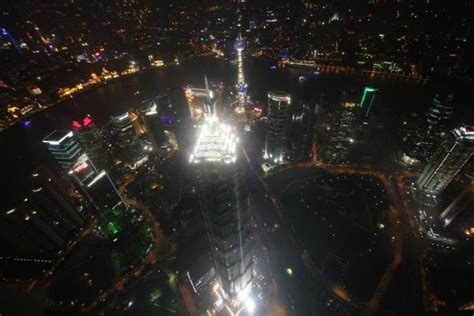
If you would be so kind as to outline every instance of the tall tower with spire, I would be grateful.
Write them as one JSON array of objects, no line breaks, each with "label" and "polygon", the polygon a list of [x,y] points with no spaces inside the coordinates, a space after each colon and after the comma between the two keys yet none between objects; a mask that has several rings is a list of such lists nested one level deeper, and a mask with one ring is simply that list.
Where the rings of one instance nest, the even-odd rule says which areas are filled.
[{"label": "tall tower with spire", "polygon": [[[221,310],[228,310],[230,315],[237,315],[245,309],[252,310],[252,283],[254,274],[253,267],[253,248],[249,193],[246,186],[245,173],[240,156],[241,152],[238,145],[239,140],[231,127],[221,122],[218,117],[215,108],[208,97],[205,106],[205,118],[203,123],[199,128],[195,146],[190,156],[189,161],[193,169],[196,187],[210,243],[216,277],[216,282],[213,287],[213,292],[216,296],[216,309]],[[206,79],[206,90],[208,85]]]},{"label": "tall tower with spire", "polygon": [[238,36],[234,42],[234,48],[237,53],[237,82],[236,86],[237,98],[238,106],[240,111],[244,110],[247,102],[247,91],[248,87],[245,81],[243,63],[243,52],[246,46],[245,40],[241,37],[242,27],[242,22],[243,18],[242,11],[244,7],[244,2],[246,1],[238,0],[236,8],[237,24],[237,28],[239,31]]},{"label": "tall tower with spire", "polygon": [[246,103],[247,99],[247,89],[248,87],[245,81],[244,75],[243,60],[243,51],[245,48],[245,42],[241,35],[239,34],[234,43],[234,48],[237,52],[237,79],[236,90],[238,94],[238,101],[240,107],[244,107]]}]

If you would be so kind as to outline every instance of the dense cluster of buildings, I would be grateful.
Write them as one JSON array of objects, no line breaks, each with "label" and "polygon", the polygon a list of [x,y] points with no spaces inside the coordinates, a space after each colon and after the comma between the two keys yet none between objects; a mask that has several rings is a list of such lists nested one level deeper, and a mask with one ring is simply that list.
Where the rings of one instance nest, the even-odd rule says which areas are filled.
[{"label": "dense cluster of buildings", "polygon": [[[325,64],[359,67],[380,71],[425,76],[449,75],[453,77],[472,78],[472,50],[466,42],[473,30],[469,14],[473,4],[468,1],[449,7],[430,2],[396,1],[368,1],[362,4],[324,2],[316,4],[305,1],[294,3],[255,3],[236,1],[225,3],[205,1],[196,6],[192,3],[175,3],[169,2],[153,4],[140,0],[109,3],[79,1],[63,3],[53,1],[37,3],[24,0],[2,6],[2,21],[0,37],[0,63],[3,75],[0,79],[0,128],[4,129],[32,113],[53,104],[59,99],[105,81],[146,68],[174,64],[193,56],[205,54],[241,59],[244,48],[243,41],[233,39],[240,34],[247,39],[247,53],[256,56],[303,60]],[[244,102],[246,89],[244,75],[241,70],[237,84],[240,102]],[[458,28],[449,27],[452,20],[457,20]],[[436,25],[438,28],[426,28],[425,25]]]},{"label": "dense cluster of buildings", "polygon": [[[122,255],[122,262],[131,262],[144,256],[144,250],[150,247],[151,235],[128,236],[131,231],[138,230],[144,232],[142,217],[137,217],[137,212],[125,202],[123,195],[118,189],[118,184],[125,174],[142,173],[152,175],[152,181],[147,199],[160,216],[171,216],[170,212],[179,196],[179,179],[169,181],[163,177],[164,171],[151,166],[158,160],[172,157],[177,149],[176,137],[171,125],[174,118],[169,112],[171,101],[167,95],[161,95],[144,102],[138,110],[111,117],[111,121],[101,128],[97,127],[91,114],[72,121],[71,130],[55,130],[45,137],[42,142],[47,148],[57,167],[52,168],[40,167],[34,170],[26,184],[26,191],[24,195],[11,199],[2,209],[0,223],[2,230],[2,259],[9,269],[2,270],[2,278],[6,280],[14,278],[23,279],[39,277],[44,272],[69,249],[74,247],[83,234],[98,225],[98,230],[106,237],[114,241],[114,245],[125,251]],[[169,194],[155,194],[166,186]]]},{"label": "dense cluster of buildings", "polygon": [[[186,86],[184,92],[189,110],[193,144],[187,161],[193,181],[186,186],[199,202],[210,247],[211,264],[196,282],[186,273],[195,294],[206,293],[204,308],[211,315],[251,313],[256,309],[255,297],[264,292],[257,284],[265,278],[256,269],[257,255],[252,209],[240,133],[252,131],[262,143],[257,160],[264,173],[293,163],[310,162],[339,167],[353,164],[355,143],[369,143],[365,137],[374,131],[374,110],[380,101],[382,90],[368,85],[356,97],[345,95],[327,116],[330,124],[319,117],[318,110],[322,104],[304,102],[283,91],[268,91],[264,109],[256,108],[250,97],[244,69],[245,54],[285,59],[288,64],[299,58],[309,65],[319,63],[365,67],[378,71],[433,76],[443,73],[453,77],[472,77],[472,61],[466,57],[473,53],[466,43],[473,30],[468,17],[458,10],[450,11],[428,2],[370,0],[364,5],[339,5],[332,2],[264,5],[235,1],[231,5],[204,1],[200,6],[171,3],[153,5],[137,0],[106,3],[59,4],[52,1],[39,4],[22,1],[4,10],[8,19],[0,34],[0,68],[9,63],[0,82],[0,130],[70,94],[61,85],[64,72],[73,73],[75,87],[98,83],[150,67],[159,67],[201,54],[236,57],[237,79],[231,103],[222,84],[209,84],[205,76],[205,88]],[[138,205],[137,196],[163,220],[159,222],[167,233],[176,233],[175,224],[166,225],[181,197],[183,181],[175,167],[171,175],[166,174],[165,162],[172,159],[179,148],[174,125],[173,103],[167,94],[142,102],[140,107],[111,117],[105,127],[97,127],[91,114],[74,120],[70,130],[54,130],[42,140],[59,167],[58,173],[39,166],[31,175],[27,192],[0,213],[1,263],[9,268],[0,271],[3,279],[36,277],[47,272],[53,263],[75,246],[80,236],[93,229],[103,238],[117,245],[128,269],[144,257],[152,247],[154,236],[131,204]],[[421,235],[450,250],[474,236],[472,158],[474,150],[474,127],[469,123],[452,123],[456,100],[452,94],[437,94],[420,124],[405,137],[404,151],[396,167],[418,177],[411,185],[405,183]],[[441,27],[454,16],[459,17],[463,32],[455,36],[445,29],[443,39],[433,38],[434,30],[405,31],[422,19],[431,19],[436,16]],[[20,14],[25,5],[33,5],[41,14],[28,16]],[[74,17],[59,31],[51,27],[67,17]],[[38,267],[26,269],[36,276],[22,274],[22,264]],[[51,21],[44,20],[48,12],[55,12]],[[423,48],[433,56],[418,56]],[[111,71],[104,68],[105,63],[113,67]],[[155,19],[167,15],[170,19]],[[471,3],[462,8],[473,8]],[[234,27],[236,11],[238,22]]]}]

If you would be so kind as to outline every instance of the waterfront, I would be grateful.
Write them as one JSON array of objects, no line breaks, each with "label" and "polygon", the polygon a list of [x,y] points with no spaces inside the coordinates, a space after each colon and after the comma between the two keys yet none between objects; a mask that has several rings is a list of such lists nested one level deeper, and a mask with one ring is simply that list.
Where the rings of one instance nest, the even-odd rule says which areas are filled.
[{"label": "waterfront", "polygon": [[[232,89],[235,66],[227,61],[209,58],[197,58],[177,66],[143,72],[76,95],[72,98],[35,116],[29,127],[19,124],[0,134],[0,144],[5,162],[12,166],[14,161],[22,169],[7,169],[2,185],[7,188],[6,193],[13,196],[14,192],[21,192],[17,187],[35,166],[43,164],[54,169],[58,167],[42,142],[42,138],[55,129],[70,129],[71,120],[90,113],[99,127],[107,123],[111,115],[119,114],[136,107],[144,100],[171,89],[178,97],[175,101],[175,107],[182,117],[188,115],[186,102],[181,89],[187,84],[202,86],[204,73],[213,82],[221,82]],[[285,90],[290,92],[294,100],[318,103],[324,94],[323,105],[326,110],[337,105],[343,90],[354,90],[356,98],[366,85],[379,86],[383,92],[383,97],[378,107],[374,110],[386,133],[395,133],[400,124],[400,120],[393,120],[394,116],[399,117],[404,113],[422,112],[430,103],[434,87],[413,82],[363,76],[325,73],[316,76],[310,69],[295,68],[289,69],[272,69],[273,61],[267,60],[253,60],[247,65],[250,91],[253,100],[265,104],[267,90]],[[273,243],[268,243],[273,253],[271,257],[276,280],[290,289],[287,295],[279,298],[287,307],[299,306],[295,312],[312,313],[320,310],[320,305],[333,298],[322,288],[308,283],[303,291],[294,282],[303,278],[321,278],[310,272],[303,272],[307,263],[297,260],[287,261],[282,258],[287,254]],[[316,263],[318,270],[323,270],[324,258],[329,258],[330,266],[335,266],[335,271],[323,271],[333,276],[332,282],[337,283],[343,279],[341,271],[345,270],[346,277],[354,279],[352,283],[357,285],[357,270],[349,271],[347,267],[352,259],[339,259],[329,253],[328,249],[343,247],[353,234],[369,235],[354,225],[346,223],[343,218],[336,217],[330,227],[321,223],[318,237],[330,236],[319,240],[317,245],[305,244],[311,253],[312,260],[322,260]],[[257,209],[262,211],[255,215],[258,223],[271,225],[282,222],[276,219],[265,197],[266,193],[254,177],[250,182],[250,186],[254,188],[253,198]],[[366,288],[364,293],[360,293],[357,300],[364,301],[369,299],[390,258],[390,253],[385,259],[374,260],[378,274],[371,274],[371,286]],[[283,249],[290,251],[292,242],[286,230],[270,235],[286,245]],[[331,234],[334,229],[347,236],[343,239],[337,239],[337,245],[331,244]],[[297,272],[295,278],[288,278],[283,270],[288,266],[293,267]],[[353,257],[357,256],[359,251],[369,251],[353,244],[354,250]],[[315,295],[321,299],[310,304],[311,295]],[[336,305],[335,309],[345,310],[348,306]],[[361,290],[349,285],[348,290],[357,292]],[[302,75],[308,78],[301,84],[298,79]],[[390,246],[384,245],[384,252],[390,252]],[[289,225],[297,227],[298,223],[289,221]],[[379,242],[366,239],[366,244]],[[246,146],[256,150],[259,146]],[[266,235],[260,238],[271,240]],[[258,157],[258,151],[251,156]],[[294,236],[303,240],[304,236]],[[297,258],[302,253],[295,253]],[[368,220],[362,219],[366,225]]]},{"label": "waterfront", "polygon": [[[313,278],[322,282],[319,270],[333,284],[348,282],[346,290],[355,295],[351,299],[355,306],[368,300],[372,295],[391,257],[391,248],[385,236],[374,238],[370,236],[378,222],[364,217],[368,214],[362,211],[349,221],[344,217],[351,212],[344,205],[321,206],[317,199],[310,208],[316,207],[328,216],[328,222],[323,223],[325,217],[305,213],[306,204],[298,209],[298,187],[289,188],[290,197],[279,197],[287,213],[303,212],[288,222],[289,227],[274,233],[268,231],[270,238],[265,234],[261,237],[268,244],[272,254],[271,259],[277,282],[288,289],[288,293],[278,299],[288,307],[297,306],[295,313],[311,314],[320,310],[321,306],[335,298],[321,286],[315,286],[307,281]],[[57,168],[41,139],[55,129],[69,129],[71,120],[90,113],[99,127],[107,123],[109,117],[137,107],[141,101],[171,89],[180,97],[175,100],[175,108],[182,116],[187,114],[187,106],[181,89],[187,84],[202,86],[203,74],[207,75],[212,82],[222,81],[225,86],[232,86],[235,66],[226,61],[208,58],[199,58],[177,66],[140,73],[76,95],[72,98],[35,116],[29,127],[18,124],[0,135],[3,158],[8,164],[16,163],[21,169],[7,170],[2,185],[7,188],[6,193],[18,191],[18,184],[36,166],[42,164]],[[324,92],[323,106],[327,109],[336,105],[343,90],[361,91],[366,84],[381,87],[384,96],[375,112],[385,131],[389,133],[400,124],[400,120],[393,120],[393,116],[399,117],[403,113],[421,112],[429,105],[434,88],[413,82],[351,75],[331,74],[314,75],[309,69],[271,69],[272,60],[252,60],[248,66],[250,92],[254,100],[264,104],[268,90],[285,90],[290,92],[294,99],[309,102],[318,102]],[[282,218],[278,219],[264,189],[255,177],[251,177],[249,184],[253,192],[252,196],[259,212],[255,214],[259,225],[282,225]],[[293,246],[294,239],[303,241],[309,252],[309,257],[316,269],[307,271],[308,259],[287,261],[285,257]],[[316,174],[314,180],[303,184],[302,193],[314,198],[314,190],[331,195],[328,188],[318,184],[314,187],[312,181],[321,181]],[[362,260],[357,266],[352,264],[360,252],[369,253],[369,245],[374,247],[374,254],[384,253],[383,258]],[[352,195],[351,185],[342,182],[336,187],[341,188],[340,194]],[[348,249],[353,251],[346,251],[351,258],[341,258],[329,249]],[[360,288],[360,274],[368,276],[369,287]],[[395,282],[402,282],[413,266],[406,264],[408,271],[395,278]],[[333,310],[350,310],[351,306],[335,303]],[[296,272],[294,277],[289,278],[285,273],[285,267],[292,267]],[[297,79],[303,74],[308,78],[302,85]],[[291,226],[297,228],[303,235],[293,235]],[[370,182],[371,177],[360,180],[350,179],[350,183],[359,181]],[[318,228],[316,237],[311,232],[315,224]],[[357,198],[348,196],[348,200],[360,200],[357,192]],[[317,301],[310,303],[311,297],[319,297]],[[399,285],[394,285],[388,292],[396,290]],[[351,235],[359,235],[360,239],[351,239]],[[335,239],[333,232],[344,237]],[[285,176],[281,182],[288,185]],[[301,254],[296,251],[295,258],[299,258]],[[375,271],[369,275],[365,269]],[[257,158],[258,151],[251,154]],[[375,249],[381,244],[381,251]],[[267,242],[274,239],[280,242]],[[250,145],[254,150],[259,147]],[[297,284],[306,284],[302,288]],[[380,211],[385,212],[385,205]],[[317,240],[317,244],[310,243]],[[332,213],[327,213],[330,208]]]},{"label": "waterfront", "polygon": [[[193,59],[178,66],[150,70],[114,81],[97,88],[83,92],[31,118],[32,124],[28,127],[19,123],[0,134],[0,146],[2,153],[2,163],[8,165],[14,161],[19,168],[7,170],[1,186],[15,190],[17,179],[21,179],[30,173],[34,166],[41,164],[53,165],[52,159],[41,142],[42,138],[55,129],[70,129],[71,119],[91,114],[99,127],[105,124],[111,115],[121,113],[140,104],[142,100],[156,95],[169,89],[181,89],[187,84],[202,86],[204,73],[212,82],[222,82],[226,85],[233,85],[235,66],[228,61],[206,57]],[[342,89],[362,90],[365,85],[377,85],[384,90],[384,106],[382,110],[387,114],[393,112],[400,113],[407,109],[422,111],[429,103],[433,88],[422,86],[413,82],[363,76],[336,74],[322,74],[316,77],[309,69],[271,69],[272,60],[258,60],[249,61],[247,74],[251,97],[261,102],[265,102],[266,94],[269,90],[287,90],[297,99],[318,101],[323,91],[325,102],[335,103],[338,99]],[[298,82],[299,75],[304,75],[309,78],[303,85]],[[176,106],[182,110],[186,108],[184,97]],[[399,91],[404,90],[403,96]],[[6,194],[10,194],[9,189]]]}]

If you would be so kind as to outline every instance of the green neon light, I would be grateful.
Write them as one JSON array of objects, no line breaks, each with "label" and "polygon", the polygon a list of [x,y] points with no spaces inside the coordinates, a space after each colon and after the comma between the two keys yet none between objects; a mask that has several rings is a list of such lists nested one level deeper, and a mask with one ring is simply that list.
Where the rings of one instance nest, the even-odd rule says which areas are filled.
[{"label": "green neon light", "polygon": [[176,276],[172,273],[168,273],[168,285],[171,287],[175,287],[176,285]]},{"label": "green neon light", "polygon": [[375,92],[378,92],[379,90],[380,89],[369,87],[365,87],[364,90],[363,96],[360,103],[360,107],[363,108],[365,104],[365,100],[366,100],[368,94],[372,94],[371,97],[367,110],[365,112],[365,118],[367,118],[369,114],[375,99]]},{"label": "green neon light", "polygon": [[112,212],[116,217],[123,216],[124,214],[123,210],[118,208],[116,208],[112,210]]},{"label": "green neon light", "polygon": [[112,221],[111,221],[107,223],[106,227],[109,234],[113,235],[117,234],[120,230],[118,224]]},{"label": "green neon light", "polygon": [[375,99],[375,94],[372,94],[372,96],[371,100],[369,104],[369,106],[365,114],[365,118],[367,118],[369,114],[372,107],[373,103]]}]

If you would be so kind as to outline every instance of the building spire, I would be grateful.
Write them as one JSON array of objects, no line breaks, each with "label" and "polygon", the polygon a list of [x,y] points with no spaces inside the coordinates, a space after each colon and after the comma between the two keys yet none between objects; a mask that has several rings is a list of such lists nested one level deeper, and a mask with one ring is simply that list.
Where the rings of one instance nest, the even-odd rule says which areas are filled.
[{"label": "building spire", "polygon": [[236,90],[238,94],[238,101],[240,107],[244,107],[246,103],[247,97],[246,92],[247,94],[247,85],[245,81],[244,73],[243,60],[243,51],[245,48],[245,42],[241,35],[240,31],[239,34],[234,43],[234,48],[237,52],[237,79]]},{"label": "building spire", "polygon": [[211,93],[211,89],[210,91],[208,80],[206,75],[204,75],[205,86],[206,94],[206,101],[204,104],[204,112],[206,117],[210,117],[209,118],[217,115],[216,110],[215,102],[212,101]]}]

